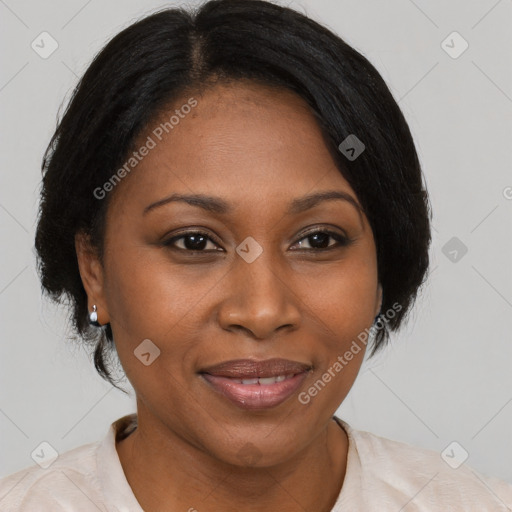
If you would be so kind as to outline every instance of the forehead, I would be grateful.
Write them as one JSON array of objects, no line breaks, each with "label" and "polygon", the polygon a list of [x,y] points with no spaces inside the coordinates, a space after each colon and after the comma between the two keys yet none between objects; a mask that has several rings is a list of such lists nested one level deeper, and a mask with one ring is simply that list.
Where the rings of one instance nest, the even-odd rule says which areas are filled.
[{"label": "forehead", "polygon": [[143,157],[134,170],[118,187],[115,194],[126,199],[146,203],[160,199],[167,193],[206,193],[225,197],[228,202],[244,204],[254,201],[270,202],[305,194],[316,188],[323,189],[335,187],[353,193],[348,183],[337,169],[314,115],[305,101],[291,91],[272,88],[249,82],[237,82],[228,84],[218,84],[200,93],[191,93],[175,101],[148,124],[144,133],[138,139],[134,148],[141,147],[151,140],[152,149]]}]

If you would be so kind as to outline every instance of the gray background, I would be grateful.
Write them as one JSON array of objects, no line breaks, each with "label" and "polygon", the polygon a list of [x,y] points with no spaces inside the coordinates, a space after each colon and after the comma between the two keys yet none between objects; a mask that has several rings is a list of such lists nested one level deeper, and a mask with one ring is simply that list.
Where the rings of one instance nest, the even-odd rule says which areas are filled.
[{"label": "gray background", "polygon": [[[324,23],[370,59],[386,80],[410,124],[424,168],[434,210],[432,265],[428,282],[408,325],[396,336],[384,354],[365,363],[356,384],[337,414],[357,428],[441,452],[455,439],[470,454],[467,463],[479,471],[512,482],[512,334],[512,182],[511,165],[512,85],[512,2],[508,0],[453,1],[299,0],[285,3]],[[134,409],[134,402],[97,377],[85,350],[67,341],[68,329],[65,312],[42,299],[35,267],[33,244],[42,154],[54,129],[58,110],[95,54],[116,32],[153,9],[174,3],[135,0],[51,0],[0,0],[1,73],[0,232],[1,254],[0,277],[0,393],[0,477],[33,464],[30,454],[41,441],[47,441],[60,452],[102,438],[112,421]],[[43,30],[49,32],[60,47],[44,60],[30,46]],[[458,58],[451,58],[441,43],[455,30],[470,44]],[[454,236],[469,249],[454,262],[451,245],[445,246]],[[462,41],[448,38],[451,53],[460,51]]]}]

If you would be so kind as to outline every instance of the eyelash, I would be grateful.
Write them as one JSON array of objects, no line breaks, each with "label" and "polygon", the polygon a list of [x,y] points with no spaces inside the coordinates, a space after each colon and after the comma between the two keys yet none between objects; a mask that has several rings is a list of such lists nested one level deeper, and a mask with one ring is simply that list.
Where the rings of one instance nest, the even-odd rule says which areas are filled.
[{"label": "eyelash", "polygon": [[[307,233],[295,243],[300,242],[318,233],[325,234],[334,239],[337,243],[328,247],[319,249],[311,248],[302,249],[303,251],[320,253],[347,246],[354,241],[334,231],[324,228],[318,228]],[[201,231],[188,231],[175,236],[163,242],[163,245],[174,250],[194,254],[207,254],[213,252],[221,252],[215,249],[213,250],[195,250],[180,248],[175,246],[174,243],[189,236],[197,235],[202,236],[217,245],[215,241],[206,233]],[[301,251],[301,249],[293,249],[296,250]]]}]

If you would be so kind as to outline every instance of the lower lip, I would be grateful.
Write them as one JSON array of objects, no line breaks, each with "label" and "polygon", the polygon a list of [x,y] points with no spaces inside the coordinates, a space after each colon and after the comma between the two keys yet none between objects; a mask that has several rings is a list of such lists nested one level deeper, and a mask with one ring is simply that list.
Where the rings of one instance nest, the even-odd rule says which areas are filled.
[{"label": "lower lip", "polygon": [[267,385],[253,384],[241,384],[229,378],[207,374],[201,374],[204,379],[216,390],[240,408],[252,410],[265,409],[275,407],[281,404],[297,391],[307,376],[307,372],[303,372],[283,381]]}]

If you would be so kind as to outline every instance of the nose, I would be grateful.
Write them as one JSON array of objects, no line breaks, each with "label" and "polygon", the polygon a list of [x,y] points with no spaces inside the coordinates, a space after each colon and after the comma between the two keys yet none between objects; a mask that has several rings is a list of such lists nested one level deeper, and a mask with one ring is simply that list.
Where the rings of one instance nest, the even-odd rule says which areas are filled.
[{"label": "nose", "polygon": [[240,257],[236,256],[232,269],[225,278],[225,297],[218,310],[218,321],[223,329],[234,332],[242,331],[251,338],[261,340],[270,338],[279,330],[297,330],[301,318],[299,305],[300,301],[297,290],[293,290],[293,282],[276,262],[275,258],[270,252],[265,251],[253,262],[249,263]]}]

